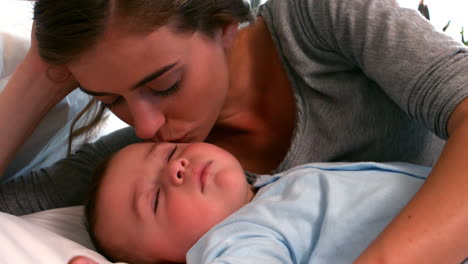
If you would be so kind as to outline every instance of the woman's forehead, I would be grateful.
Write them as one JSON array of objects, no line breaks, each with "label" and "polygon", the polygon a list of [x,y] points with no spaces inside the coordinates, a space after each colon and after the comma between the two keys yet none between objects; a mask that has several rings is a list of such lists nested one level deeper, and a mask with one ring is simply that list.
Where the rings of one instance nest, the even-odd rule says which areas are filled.
[{"label": "woman's forehead", "polygon": [[186,58],[189,50],[190,40],[185,37],[177,35],[163,28],[161,30],[146,36],[130,35],[117,38],[102,39],[92,48],[86,51],[77,59],[68,65],[70,70],[80,84],[92,91],[100,91],[104,87],[113,87],[118,90],[117,87],[127,88],[131,87],[143,78],[156,70],[178,62],[183,62]]},{"label": "woman's forehead", "polygon": [[134,34],[123,32],[116,30],[110,30],[91,47],[85,51],[77,59],[70,63],[73,68],[82,65],[90,65],[109,62],[109,64],[119,62],[126,62],[122,59],[140,58],[155,59],[162,62],[169,57],[178,52],[187,45],[187,40],[189,36],[185,34],[178,34],[173,32],[165,26],[146,34]]}]

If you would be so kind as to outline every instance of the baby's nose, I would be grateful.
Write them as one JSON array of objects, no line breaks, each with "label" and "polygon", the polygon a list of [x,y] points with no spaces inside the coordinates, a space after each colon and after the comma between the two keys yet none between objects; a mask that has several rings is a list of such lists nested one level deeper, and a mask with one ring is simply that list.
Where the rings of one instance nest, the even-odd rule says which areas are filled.
[{"label": "baby's nose", "polygon": [[184,183],[186,170],[188,163],[187,159],[182,158],[178,158],[178,159],[171,160],[169,163],[169,179],[172,185],[180,185]]}]

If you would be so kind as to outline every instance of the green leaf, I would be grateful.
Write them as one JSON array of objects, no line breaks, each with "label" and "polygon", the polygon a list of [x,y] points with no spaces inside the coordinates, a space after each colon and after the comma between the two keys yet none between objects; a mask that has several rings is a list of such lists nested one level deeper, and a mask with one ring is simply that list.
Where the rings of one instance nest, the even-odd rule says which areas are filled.
[{"label": "green leaf", "polygon": [[464,36],[464,29],[462,26],[462,29],[460,33],[461,35],[461,40],[464,45],[468,46],[468,41],[465,41]]}]

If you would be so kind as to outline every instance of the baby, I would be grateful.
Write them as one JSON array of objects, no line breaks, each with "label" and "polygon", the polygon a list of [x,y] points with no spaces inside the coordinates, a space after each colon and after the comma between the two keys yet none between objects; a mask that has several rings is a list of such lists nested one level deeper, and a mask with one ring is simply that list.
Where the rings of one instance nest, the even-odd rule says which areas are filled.
[{"label": "baby", "polygon": [[96,174],[96,184],[86,208],[88,228],[98,250],[113,261],[123,261],[131,263],[292,263],[351,263],[382,230],[416,192],[429,172],[429,168],[406,164],[352,163],[321,163],[308,164],[274,175],[262,175],[250,186],[239,162],[227,151],[207,143],[178,144],[172,143],[140,143],[126,147],[112,157]]}]

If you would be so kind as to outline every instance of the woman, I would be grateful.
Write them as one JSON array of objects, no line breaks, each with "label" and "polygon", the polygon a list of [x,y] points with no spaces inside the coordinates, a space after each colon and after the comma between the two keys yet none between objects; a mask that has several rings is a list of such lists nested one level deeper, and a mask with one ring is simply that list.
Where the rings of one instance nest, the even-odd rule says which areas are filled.
[{"label": "woman", "polygon": [[[37,45],[33,43],[31,50],[0,98],[0,123],[4,132],[0,138],[2,168],[48,109],[79,84],[81,90],[93,95],[124,121],[133,126],[138,137],[145,140],[183,142],[206,141],[221,146],[236,156],[247,170],[260,173],[283,170],[302,163],[316,161],[399,160],[428,165],[437,161],[429,179],[410,203],[355,263],[456,263],[464,260],[468,236],[464,223],[468,220],[468,204],[463,202],[468,183],[468,167],[462,158],[468,153],[468,113],[467,50],[460,44],[437,32],[415,12],[399,8],[393,0],[271,0],[261,8],[256,22],[238,31],[237,24],[251,20],[247,8],[241,0],[197,1],[125,1],[39,0],[35,10]],[[5,207],[24,208],[22,200],[35,210],[79,203],[83,193],[80,186],[86,181],[95,161],[135,139],[123,131],[87,146],[71,158],[31,176],[36,180],[54,179],[54,184],[44,184],[34,197],[10,198],[4,193],[22,194],[20,179],[1,189]],[[444,142],[434,136],[433,132],[443,139],[449,137],[441,156],[437,159]],[[445,252],[451,253],[448,260]]]}]

